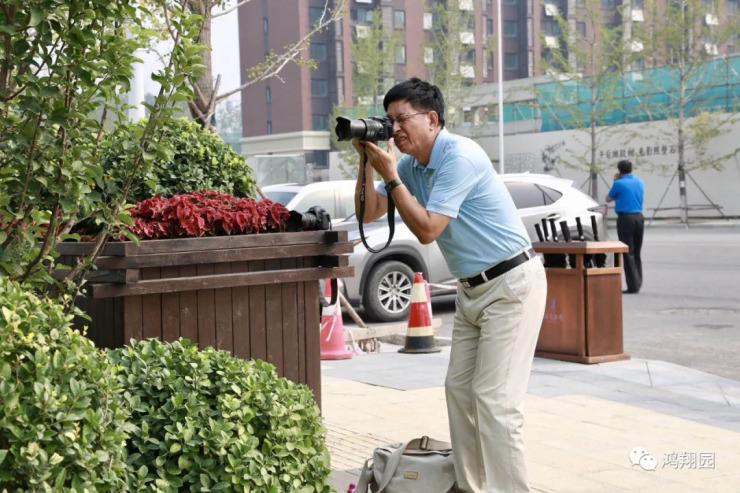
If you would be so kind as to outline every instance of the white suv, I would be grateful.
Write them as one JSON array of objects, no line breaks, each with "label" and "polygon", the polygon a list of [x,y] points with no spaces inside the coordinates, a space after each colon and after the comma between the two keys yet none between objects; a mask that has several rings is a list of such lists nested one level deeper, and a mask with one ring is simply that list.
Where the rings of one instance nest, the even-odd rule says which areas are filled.
[{"label": "white suv", "polygon": [[[381,322],[406,319],[409,309],[414,272],[421,272],[429,283],[454,285],[456,280],[449,271],[436,242],[423,246],[403,223],[400,216],[396,215],[394,237],[388,248],[377,254],[370,254],[361,242],[356,245],[348,263],[356,268],[354,277],[343,280],[345,297],[354,305],[363,307],[367,318]],[[548,175],[523,173],[500,175],[511,194],[532,241],[539,241],[534,225],[546,219],[554,219],[557,225],[559,240],[563,241],[559,223],[566,220],[572,240],[578,241],[576,217],[581,217],[585,240],[594,240],[591,224],[591,215],[596,217],[598,237],[602,242],[608,239],[605,217],[607,208],[576,188],[573,181]],[[387,242],[389,230],[387,218],[383,217],[375,222],[362,225],[369,246],[377,250]],[[355,216],[333,227],[348,230],[350,241],[359,240],[360,236]],[[444,288],[436,289],[432,286],[431,295],[455,292]]]}]

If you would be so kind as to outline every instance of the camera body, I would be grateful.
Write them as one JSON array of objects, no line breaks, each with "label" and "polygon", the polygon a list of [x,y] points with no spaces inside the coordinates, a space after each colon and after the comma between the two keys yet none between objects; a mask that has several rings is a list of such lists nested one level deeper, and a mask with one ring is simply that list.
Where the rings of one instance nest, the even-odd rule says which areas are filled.
[{"label": "camera body", "polygon": [[370,117],[366,119],[352,119],[344,116],[336,117],[337,124],[335,128],[335,132],[339,141],[345,141],[357,138],[361,140],[374,141],[389,141],[393,134],[392,124],[389,118],[385,116],[379,117]]},{"label": "camera body", "polygon": [[287,231],[306,231],[331,230],[331,220],[330,216],[324,208],[319,206],[312,206],[304,213],[293,210],[289,211],[290,216],[286,224]]}]

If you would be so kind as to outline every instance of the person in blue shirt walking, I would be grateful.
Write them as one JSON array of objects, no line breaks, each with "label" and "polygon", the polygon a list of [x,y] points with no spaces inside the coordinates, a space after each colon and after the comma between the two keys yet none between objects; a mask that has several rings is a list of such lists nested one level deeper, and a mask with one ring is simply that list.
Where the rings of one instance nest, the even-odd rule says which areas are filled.
[{"label": "person in blue shirt walking", "polygon": [[[523,422],[522,407],[546,302],[546,276],[541,260],[532,249],[529,237],[511,197],[483,149],[472,140],[449,132],[444,127],[444,99],[438,87],[416,78],[396,84],[385,96],[383,104],[392,125],[393,137],[384,151],[373,142],[353,140],[361,161],[366,157],[365,181],[372,184],[374,170],[380,174],[385,183],[366,191],[364,222],[371,222],[386,213],[390,195],[404,222],[423,245],[436,240],[452,274],[458,278],[456,305],[449,366],[445,383],[451,440],[454,452],[456,480],[459,490],[467,492],[528,492],[529,488],[521,429]],[[357,184],[355,199],[358,211],[362,176],[361,172]],[[393,150],[394,142],[403,155],[397,163]]]},{"label": "person in blue shirt walking", "polygon": [[615,211],[617,215],[617,231],[619,240],[629,246],[629,252],[624,254],[624,269],[627,289],[624,293],[637,294],[641,288],[643,280],[643,275],[641,259],[641,250],[643,241],[644,227],[643,207],[644,189],[643,181],[632,174],[633,168],[631,161],[627,160],[622,160],[617,163],[618,172],[614,177],[614,182],[606,198],[606,202],[615,202]]}]

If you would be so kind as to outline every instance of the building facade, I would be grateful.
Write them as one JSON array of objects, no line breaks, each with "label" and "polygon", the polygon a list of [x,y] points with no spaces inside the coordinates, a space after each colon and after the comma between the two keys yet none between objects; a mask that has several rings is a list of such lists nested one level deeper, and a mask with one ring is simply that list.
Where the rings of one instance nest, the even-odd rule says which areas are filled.
[{"label": "building facade", "polygon": [[[356,103],[352,83],[353,62],[351,52],[352,39],[367,35],[373,12],[380,8],[384,29],[391,29],[401,36],[401,48],[387,55],[396,59],[393,79],[388,84],[414,76],[429,78],[429,63],[435,59],[428,46],[440,24],[433,6],[454,1],[470,20],[460,30],[460,70],[467,86],[486,87],[498,79],[498,70],[503,69],[503,80],[510,81],[541,76],[545,70],[542,60],[551,57],[553,50],[567,50],[567,43],[563,38],[563,20],[575,32],[588,36],[590,27],[585,20],[586,10],[595,4],[610,25],[620,25],[626,42],[640,30],[649,30],[656,21],[647,10],[644,0],[501,0],[502,15],[503,67],[499,67],[494,50],[497,25],[497,0],[349,0],[347,15],[311,39],[310,47],[301,54],[303,60],[314,59],[317,68],[309,70],[289,63],[276,78],[248,86],[242,93],[242,112],[243,124],[242,153],[249,158],[259,155],[269,168],[269,156],[302,155],[307,182],[329,178],[330,131],[334,130],[330,117],[333,105],[352,107]],[[326,0],[252,0],[239,7],[239,38],[240,62],[243,81],[249,68],[258,65],[271,52],[275,52],[305,36],[324,10]],[[701,22],[711,25],[739,10],[740,0],[724,0],[717,2],[707,0],[700,3],[707,13],[701,16]],[[709,39],[695,40],[717,55],[735,52],[739,43],[736,35],[730,42],[718,47]],[[495,121],[496,115],[477,112],[466,117],[464,125],[474,124],[480,118]],[[647,57],[637,57],[633,68],[639,69],[651,64]],[[657,13],[665,6],[667,0],[656,0]],[[644,49],[641,43],[631,43],[637,53]],[[527,112],[526,105],[522,104],[519,109]]]}]

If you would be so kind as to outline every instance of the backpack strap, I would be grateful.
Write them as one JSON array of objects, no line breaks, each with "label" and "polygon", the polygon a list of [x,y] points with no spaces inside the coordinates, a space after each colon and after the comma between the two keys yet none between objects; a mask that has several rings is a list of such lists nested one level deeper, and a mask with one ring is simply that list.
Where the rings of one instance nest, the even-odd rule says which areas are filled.
[{"label": "backpack strap", "polygon": [[361,472],[357,486],[355,488],[355,493],[368,493],[369,484],[373,477],[373,472],[371,467],[369,463],[373,459],[367,459]]}]

